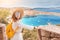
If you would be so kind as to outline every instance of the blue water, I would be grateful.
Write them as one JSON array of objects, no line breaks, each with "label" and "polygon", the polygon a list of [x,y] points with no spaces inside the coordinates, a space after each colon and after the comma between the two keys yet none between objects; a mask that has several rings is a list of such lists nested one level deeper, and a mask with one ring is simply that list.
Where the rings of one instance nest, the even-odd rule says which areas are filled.
[{"label": "blue water", "polygon": [[48,25],[48,23],[54,24],[55,25],[60,24],[60,16],[47,15],[38,15],[34,16],[27,16],[21,19],[21,22],[24,24],[34,26],[47,25]]},{"label": "blue water", "polygon": [[60,9],[48,8],[34,8],[33,10],[41,11],[46,12],[55,12],[60,13]]}]

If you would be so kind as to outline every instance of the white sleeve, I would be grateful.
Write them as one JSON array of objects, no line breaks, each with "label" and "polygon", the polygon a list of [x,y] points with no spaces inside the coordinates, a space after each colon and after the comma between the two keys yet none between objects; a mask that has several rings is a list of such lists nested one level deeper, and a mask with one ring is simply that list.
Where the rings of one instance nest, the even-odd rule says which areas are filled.
[{"label": "white sleeve", "polygon": [[32,30],[34,29],[34,26],[24,25],[22,26],[27,29]]},{"label": "white sleeve", "polygon": [[34,26],[25,25],[23,24],[19,24],[20,27],[25,28],[31,30],[35,29],[34,28]]},{"label": "white sleeve", "polygon": [[18,25],[19,27],[24,28],[31,30],[34,29],[34,26],[31,26],[23,24],[20,20],[18,23]]}]

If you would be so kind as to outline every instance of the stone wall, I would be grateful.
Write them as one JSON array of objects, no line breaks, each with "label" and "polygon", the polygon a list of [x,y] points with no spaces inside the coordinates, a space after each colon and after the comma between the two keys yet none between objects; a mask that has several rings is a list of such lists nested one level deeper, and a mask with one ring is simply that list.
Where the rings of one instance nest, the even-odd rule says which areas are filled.
[{"label": "stone wall", "polygon": [[55,33],[49,32],[44,30],[40,30],[39,33],[40,34],[39,37],[40,39],[38,40],[60,40],[60,35]]},{"label": "stone wall", "polygon": [[1,23],[0,24],[0,40],[7,40],[7,38],[5,30],[6,25]]}]

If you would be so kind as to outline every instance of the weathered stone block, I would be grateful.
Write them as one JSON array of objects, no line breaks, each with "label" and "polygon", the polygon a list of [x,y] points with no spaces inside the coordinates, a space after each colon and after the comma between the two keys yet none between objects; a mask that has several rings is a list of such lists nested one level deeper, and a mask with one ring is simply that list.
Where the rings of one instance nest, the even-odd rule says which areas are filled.
[{"label": "weathered stone block", "polygon": [[47,37],[42,37],[42,40],[51,40]]},{"label": "weathered stone block", "polygon": [[55,33],[51,33],[51,37],[55,37],[59,38],[60,36],[59,34]]},{"label": "weathered stone block", "polygon": [[50,37],[50,32],[43,30],[41,30],[41,35],[45,37]]},{"label": "weathered stone block", "polygon": [[60,40],[60,38],[53,38],[50,40]]}]

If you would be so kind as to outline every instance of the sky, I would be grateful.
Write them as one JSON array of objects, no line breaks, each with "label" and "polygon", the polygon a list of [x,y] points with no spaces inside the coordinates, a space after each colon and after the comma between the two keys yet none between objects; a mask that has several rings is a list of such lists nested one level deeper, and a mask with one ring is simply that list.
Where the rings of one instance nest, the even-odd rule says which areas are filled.
[{"label": "sky", "polygon": [[9,7],[7,8],[16,7],[28,7],[33,8],[40,7],[45,8],[56,7],[60,7],[60,0],[0,0],[0,7]]}]

